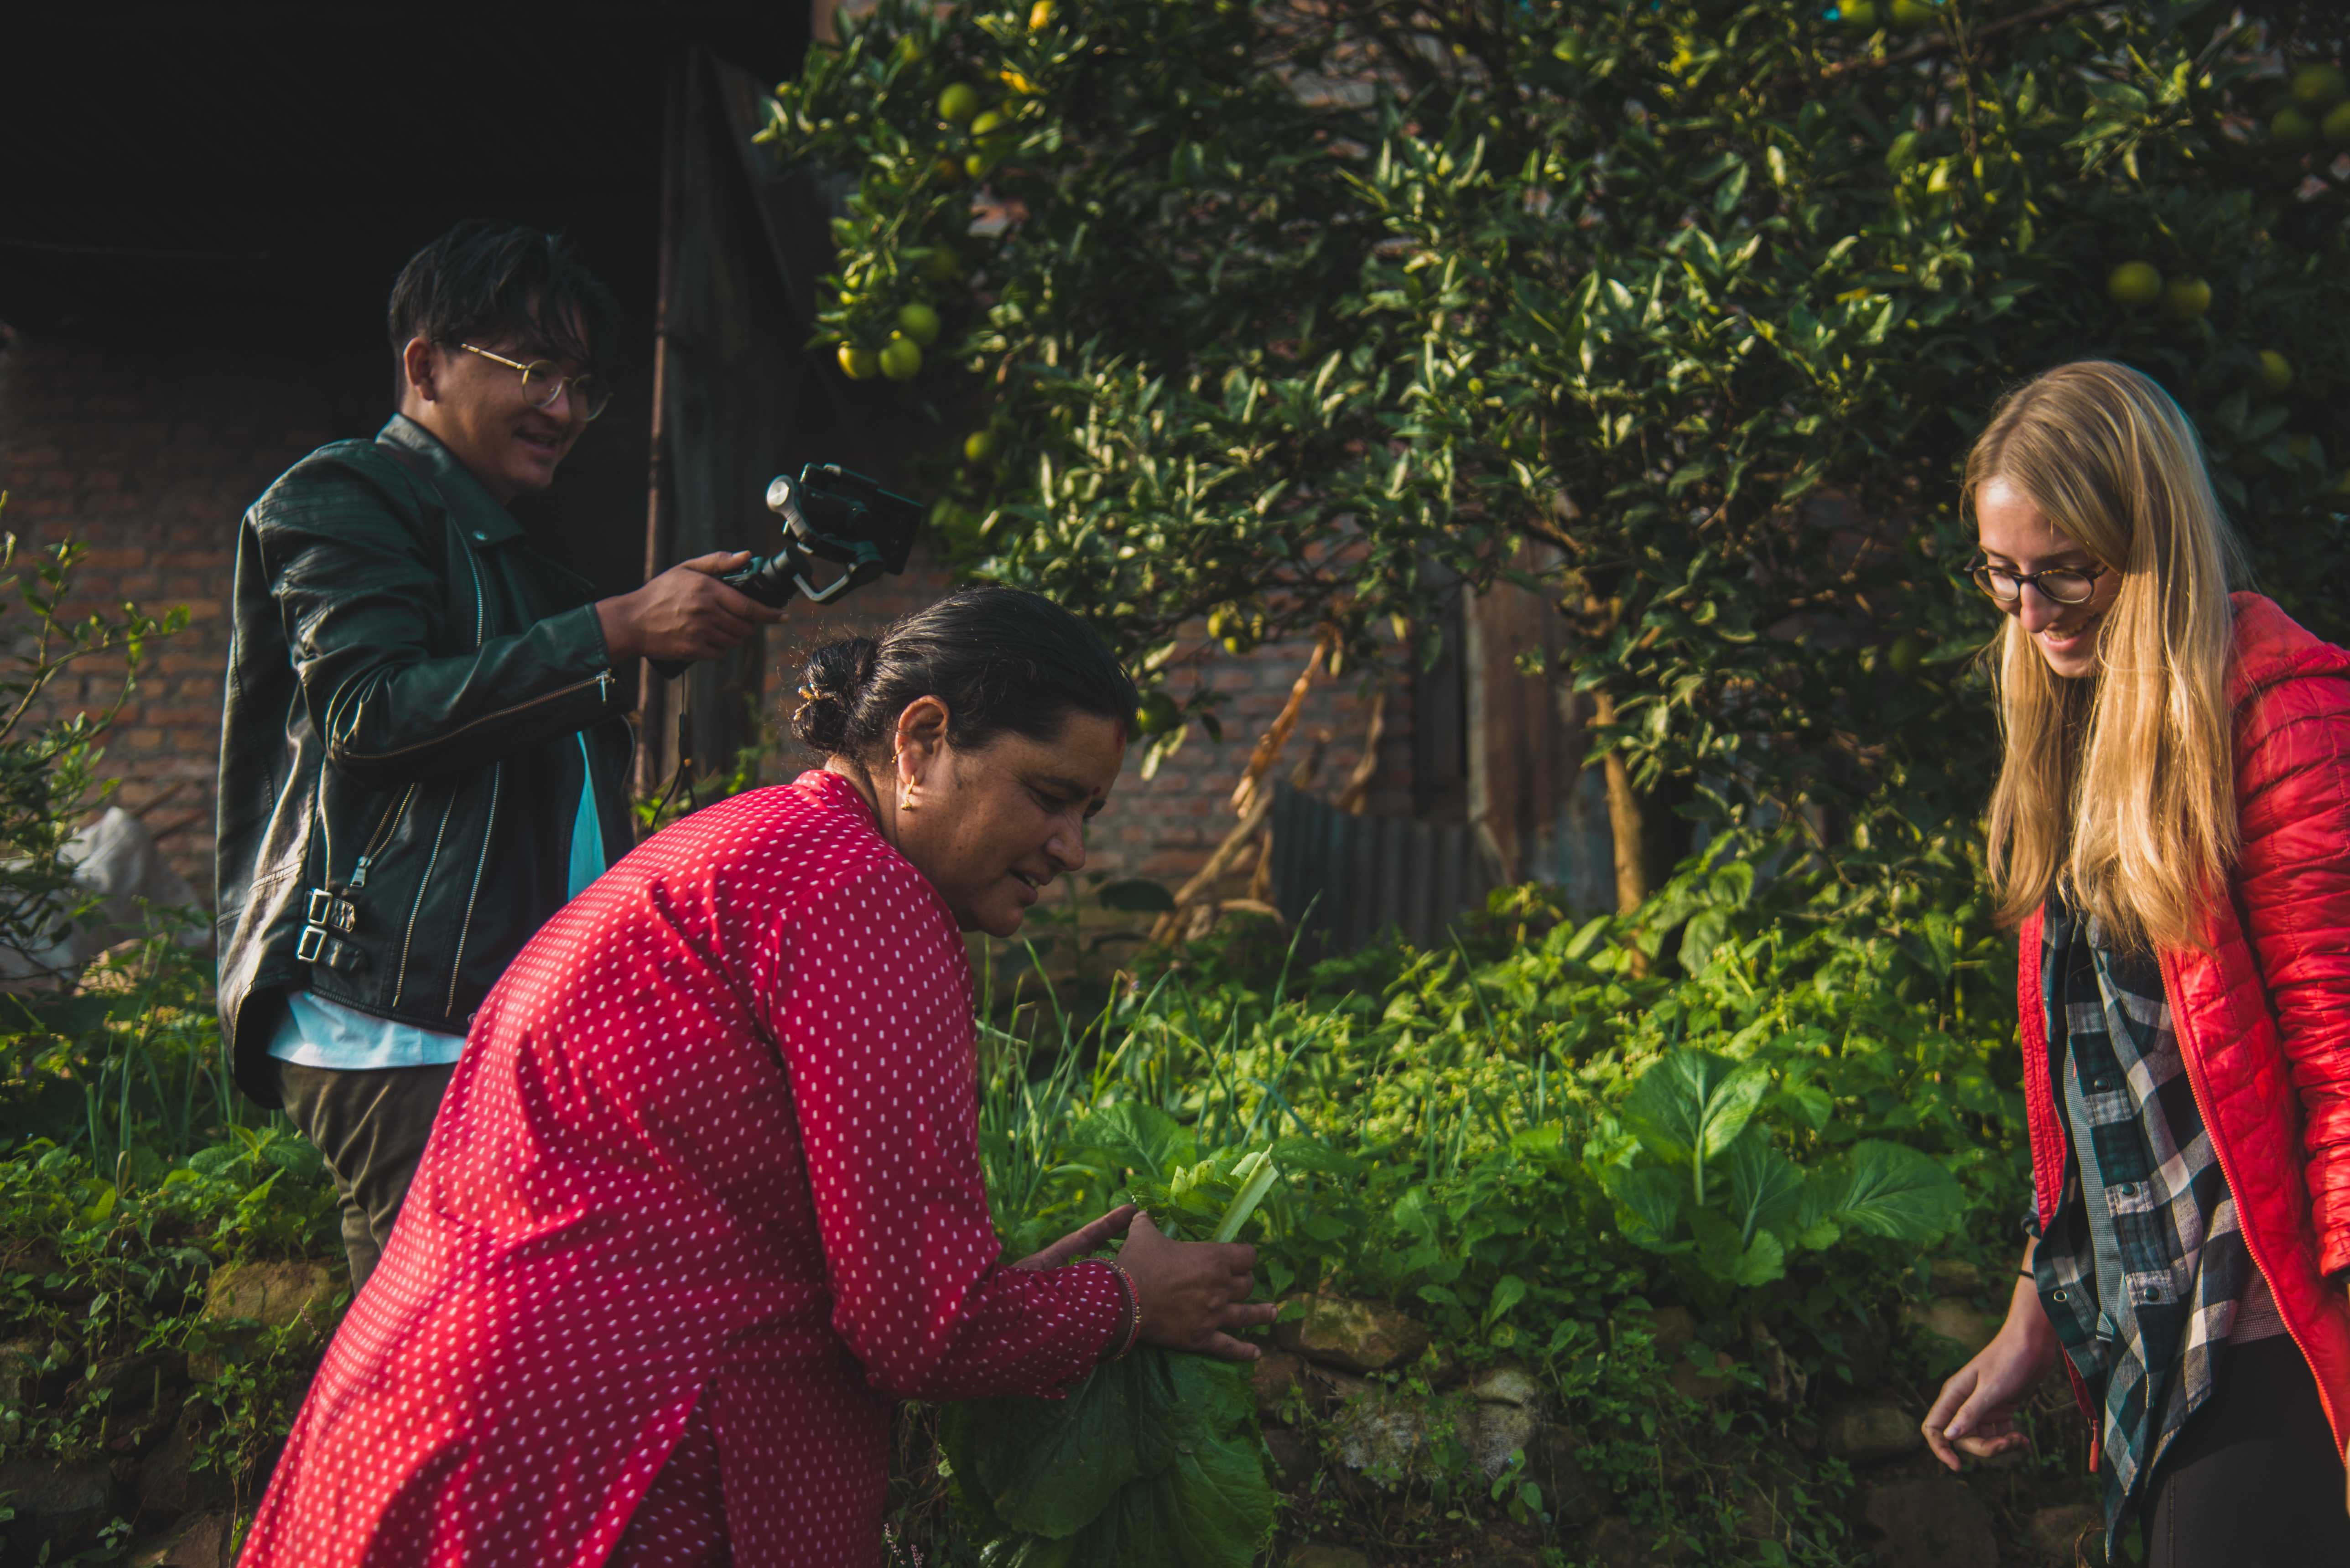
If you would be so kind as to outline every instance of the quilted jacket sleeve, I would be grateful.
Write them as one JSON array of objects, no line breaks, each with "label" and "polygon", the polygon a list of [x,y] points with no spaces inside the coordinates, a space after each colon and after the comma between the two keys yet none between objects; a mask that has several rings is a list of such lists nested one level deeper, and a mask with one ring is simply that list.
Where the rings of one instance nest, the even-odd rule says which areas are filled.
[{"label": "quilted jacket sleeve", "polygon": [[2330,1276],[2350,1267],[2350,678],[2325,676],[2287,680],[2258,694],[2239,732],[2237,788],[2242,841],[2237,891],[2304,1116],[2303,1154],[2319,1243],[2321,1272]]}]

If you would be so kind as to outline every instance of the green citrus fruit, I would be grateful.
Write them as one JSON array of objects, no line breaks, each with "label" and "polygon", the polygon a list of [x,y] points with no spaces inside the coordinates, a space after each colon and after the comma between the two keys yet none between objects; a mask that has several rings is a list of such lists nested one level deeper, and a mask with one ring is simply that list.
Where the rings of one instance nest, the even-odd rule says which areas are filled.
[{"label": "green citrus fruit", "polygon": [[2164,284],[2161,295],[2162,314],[2173,320],[2183,323],[2199,318],[2208,312],[2213,297],[2208,283],[2199,278],[2178,278]]},{"label": "green citrus fruit", "polygon": [[945,283],[959,280],[962,275],[962,258],[950,246],[941,245],[932,249],[922,258],[921,268],[924,276],[933,282]]},{"label": "green citrus fruit", "polygon": [[1877,8],[1873,0],[1843,0],[1838,11],[1838,20],[1844,26],[1861,31],[1873,31],[1877,25]]},{"label": "green citrus fruit", "polygon": [[969,462],[977,463],[985,462],[994,450],[995,439],[991,431],[980,429],[967,435],[962,444],[963,456]]},{"label": "green citrus fruit", "polygon": [[2272,140],[2278,147],[2290,151],[2303,151],[2314,145],[2318,136],[2318,126],[2309,116],[2297,108],[2289,106],[2279,110],[2270,123]]},{"label": "green citrus fruit", "polygon": [[971,136],[976,140],[984,141],[997,134],[1009,125],[1009,118],[1000,111],[989,110],[979,115],[972,120],[968,129]]},{"label": "green citrus fruit", "polygon": [[1240,624],[1237,612],[1230,607],[1221,607],[1209,613],[1206,628],[1210,637],[1222,639],[1231,634]]},{"label": "green citrus fruit", "polygon": [[1922,640],[1914,633],[1905,632],[1894,639],[1887,651],[1887,661],[1893,670],[1905,679],[1914,675],[1922,663],[1925,649]]},{"label": "green citrus fruit", "polygon": [[1180,709],[1173,699],[1162,691],[1152,691],[1142,695],[1136,711],[1136,730],[1143,735],[1155,735],[1172,730],[1181,722]]},{"label": "green citrus fruit", "polygon": [[2294,381],[2293,367],[2287,357],[2276,350],[2262,350],[2259,353],[2257,377],[2261,388],[2270,394],[2280,395],[2290,390]]},{"label": "green citrus fruit", "polygon": [[2164,281],[2158,270],[2150,263],[2141,260],[2131,260],[2116,266],[2109,275],[2106,286],[2109,296],[2116,303],[2127,306],[2141,307],[2154,304],[2162,295]]},{"label": "green citrus fruit", "polygon": [[1889,21],[1898,28],[1913,30],[1934,25],[1939,17],[1939,0],[1893,0],[1888,8]]},{"label": "green citrus fruit", "polygon": [[978,90],[968,83],[958,82],[951,85],[941,92],[936,105],[941,119],[950,123],[960,125],[969,123],[981,110],[983,103]]},{"label": "green citrus fruit", "polygon": [[2346,101],[2327,111],[2320,126],[2321,135],[2327,144],[2337,147],[2350,144],[2350,101]]},{"label": "green citrus fruit", "polygon": [[879,358],[872,349],[843,342],[838,348],[837,357],[840,369],[850,379],[868,379],[879,368]]},{"label": "green citrus fruit", "polygon": [[937,311],[926,304],[916,302],[902,306],[898,313],[898,323],[905,336],[923,347],[931,346],[940,335],[941,322]]},{"label": "green citrus fruit", "polygon": [[2297,69],[2291,79],[2290,91],[2294,105],[2314,113],[2323,112],[2350,95],[2350,82],[2340,68],[2329,64],[2313,64]]},{"label": "green citrus fruit", "polygon": [[993,161],[983,153],[974,151],[965,158],[963,167],[965,171],[970,178],[976,180],[983,178],[993,166]]},{"label": "green citrus fruit", "polygon": [[884,375],[893,380],[902,381],[910,379],[920,371],[922,362],[921,348],[909,337],[894,335],[878,354],[879,367]]}]

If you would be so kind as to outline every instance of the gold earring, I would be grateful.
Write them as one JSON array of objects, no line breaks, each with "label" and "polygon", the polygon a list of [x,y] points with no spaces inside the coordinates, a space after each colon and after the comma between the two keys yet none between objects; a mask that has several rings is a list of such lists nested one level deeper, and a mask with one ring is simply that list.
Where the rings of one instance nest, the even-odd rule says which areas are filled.
[{"label": "gold earring", "polygon": [[910,812],[917,809],[910,786],[901,791],[899,805],[899,811]]}]

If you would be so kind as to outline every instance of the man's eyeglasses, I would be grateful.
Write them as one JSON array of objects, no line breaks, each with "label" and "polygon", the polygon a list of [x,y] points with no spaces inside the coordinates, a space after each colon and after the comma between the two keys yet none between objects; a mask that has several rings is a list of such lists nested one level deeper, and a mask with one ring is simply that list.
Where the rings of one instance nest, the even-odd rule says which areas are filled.
[{"label": "man's eyeglasses", "polygon": [[525,364],[466,342],[459,347],[491,361],[521,372],[524,395],[532,407],[544,411],[552,407],[569,389],[575,408],[588,421],[597,419],[609,404],[612,390],[606,381],[591,373],[567,376],[555,362],[540,358]]},{"label": "man's eyeglasses", "polygon": [[2028,574],[1979,561],[1969,573],[1979,587],[2001,607],[2012,609],[2019,606],[2023,587],[2030,584],[2055,604],[2069,606],[2086,602],[2094,595],[2095,582],[2109,570],[2100,564],[2087,568],[2053,568]]}]

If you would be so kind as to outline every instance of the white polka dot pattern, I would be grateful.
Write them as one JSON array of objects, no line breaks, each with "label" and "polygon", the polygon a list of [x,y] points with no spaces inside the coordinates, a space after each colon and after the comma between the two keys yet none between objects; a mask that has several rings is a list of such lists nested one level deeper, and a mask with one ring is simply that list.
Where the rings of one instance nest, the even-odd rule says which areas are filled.
[{"label": "white polka dot pattern", "polygon": [[891,1398],[1055,1393],[1091,1366],[1116,1325],[1122,1287],[1098,1262],[1036,1273],[1001,1265],[980,1176],[971,975],[951,916],[923,878],[881,840],[865,805],[844,779],[814,773],[708,807],[646,843],[560,912],[521,953],[479,1013],[390,1247],[330,1347],[247,1540],[243,1568],[639,1564],[868,1565],[879,1562]]}]

